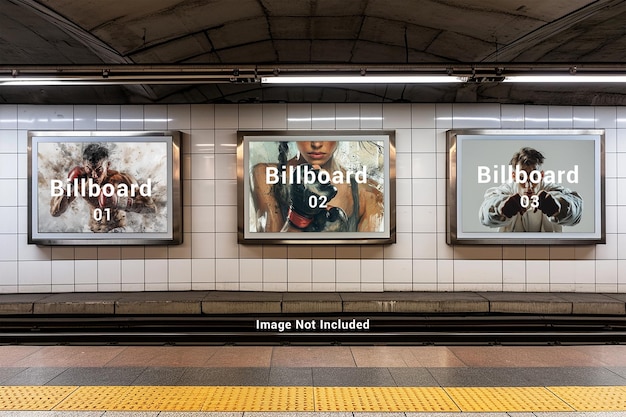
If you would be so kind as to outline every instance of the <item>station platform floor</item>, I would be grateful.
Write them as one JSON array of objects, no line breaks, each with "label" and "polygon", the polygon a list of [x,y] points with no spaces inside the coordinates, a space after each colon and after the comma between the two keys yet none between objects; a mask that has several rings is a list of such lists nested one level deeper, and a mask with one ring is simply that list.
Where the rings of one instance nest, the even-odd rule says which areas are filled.
[{"label": "station platform floor", "polygon": [[[462,415],[498,417],[626,416],[626,343],[524,344],[386,344],[382,338],[359,344],[292,345],[288,344],[156,344],[101,342],[94,338],[84,342],[58,343],[0,343],[0,416],[161,417],[350,417],[446,417]],[[296,313],[315,317],[387,314],[410,315],[476,315],[569,316],[574,322],[581,318],[610,317],[621,321],[626,314],[626,294],[529,293],[332,293],[324,294],[208,292],[49,294],[0,294],[0,328],[12,320],[55,317],[108,318],[159,315],[205,316],[244,315],[252,323],[257,316],[286,321]]]},{"label": "station platform floor", "polygon": [[626,345],[531,346],[61,346],[38,346],[0,345],[0,416],[151,417],[155,416],[234,417],[314,417],[383,416],[390,417],[445,417],[463,415],[500,417],[617,416],[626,416]]}]

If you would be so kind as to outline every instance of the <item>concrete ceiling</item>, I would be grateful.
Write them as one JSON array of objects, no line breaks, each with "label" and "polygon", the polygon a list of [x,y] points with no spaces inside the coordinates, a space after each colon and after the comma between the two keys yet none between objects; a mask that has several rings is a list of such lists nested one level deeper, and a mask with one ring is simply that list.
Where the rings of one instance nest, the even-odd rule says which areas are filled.
[{"label": "concrete ceiling", "polygon": [[[239,65],[301,65],[342,64],[445,65],[476,63],[498,66],[502,63],[624,64],[626,56],[626,0],[527,0],[523,1],[473,0],[107,0],[1,0],[0,5],[0,65],[6,72],[11,66],[112,65],[216,65],[235,68]],[[0,103],[130,103],[284,102],[488,102],[578,105],[626,105],[626,85],[516,85],[496,83],[453,85],[385,85],[340,87],[262,87],[258,84],[227,84],[78,87],[0,87]]]}]

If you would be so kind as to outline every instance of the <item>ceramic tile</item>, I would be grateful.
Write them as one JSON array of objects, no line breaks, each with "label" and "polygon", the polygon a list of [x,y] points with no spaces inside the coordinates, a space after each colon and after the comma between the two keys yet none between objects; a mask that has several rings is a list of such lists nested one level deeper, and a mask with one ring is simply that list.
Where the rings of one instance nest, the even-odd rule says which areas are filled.
[{"label": "ceramic tile", "polygon": [[245,104],[243,105],[239,105],[239,124],[238,128],[242,130],[260,130],[263,120],[263,106],[260,104]]},{"label": "ceramic tile", "polygon": [[548,123],[550,129],[569,129],[573,128],[573,106],[549,106],[548,111],[548,116],[549,118]]},{"label": "ceramic tile", "polygon": [[[0,247],[4,248],[0,253],[0,261],[17,261],[18,257],[17,252],[18,244],[17,246],[18,236],[15,234],[2,234],[0,237]],[[11,275],[4,275],[3,273],[2,277],[8,277]]]},{"label": "ceramic tile", "polygon": [[191,157],[191,179],[195,180],[206,179],[215,179],[215,160],[216,158],[214,154],[192,154]]},{"label": "ceramic tile", "polygon": [[402,233],[398,232],[396,235],[396,245],[389,245],[384,248],[384,255],[385,259],[411,259],[413,252],[412,246],[413,238],[413,234],[409,233]]},{"label": "ceramic tile", "polygon": [[102,130],[119,131],[121,128],[121,110],[120,106],[114,105],[97,105],[96,111],[97,117],[96,122],[97,130]]},{"label": "ceramic tile", "polygon": [[15,154],[0,154],[0,179],[8,179],[15,180],[17,177],[18,167],[18,156]]},{"label": "ceramic tile", "polygon": [[215,126],[215,105],[211,104],[196,104],[191,106],[191,111],[190,109],[191,117],[191,129],[213,129]]},{"label": "ceramic tile", "polygon": [[359,104],[360,112],[360,129],[381,129],[383,126],[383,108],[382,104]]},{"label": "ceramic tile", "polygon": [[42,106],[36,105],[18,105],[18,129],[33,130],[64,130],[69,131],[73,130],[74,120],[74,106],[70,105]]},{"label": "ceramic tile", "polygon": [[235,346],[233,347],[223,347],[219,349],[213,354],[208,362],[204,366],[209,368],[216,367],[231,368],[229,367],[247,368],[269,367],[273,360],[273,348],[265,346],[246,347],[242,346]]},{"label": "ceramic tile", "polygon": [[311,109],[312,121],[311,128],[315,130],[318,129],[335,129],[336,121],[336,109],[335,104],[331,103],[313,103]]},{"label": "ceramic tile", "polygon": [[332,367],[356,367],[356,362],[349,347],[317,347],[313,346],[301,347],[292,346],[290,347],[274,347],[271,359],[271,367],[285,367],[296,368],[305,367],[309,368]]},{"label": "ceramic tile", "polygon": [[412,152],[421,152],[425,153],[430,152],[435,152],[437,143],[436,136],[436,131],[433,129],[412,129],[411,134],[411,146]]},{"label": "ceramic tile", "polygon": [[614,129],[617,127],[617,114],[616,107],[610,106],[599,106],[594,108],[595,110],[595,128]]},{"label": "ceramic tile", "polygon": [[414,233],[412,245],[413,245],[413,251],[412,255],[413,259],[437,259],[437,235],[434,233]]},{"label": "ceramic tile", "polygon": [[190,142],[190,149],[183,150],[184,152],[197,153],[215,153],[215,130],[194,130],[191,135]]},{"label": "ceramic tile", "polygon": [[525,122],[524,129],[546,129],[549,127],[548,122],[549,119],[548,114],[548,107],[543,106],[529,105],[525,105]]},{"label": "ceramic tile", "polygon": [[237,137],[236,130],[219,129],[214,131],[215,153],[222,153],[235,154],[237,145]]},{"label": "ceramic tile", "polygon": [[312,127],[312,109],[311,104],[301,103],[292,103],[287,105],[287,128],[295,130],[304,130],[302,129],[310,130]]},{"label": "ceramic tile", "polygon": [[506,129],[524,129],[524,107],[517,105],[510,105],[503,104],[501,107],[501,128]]},{"label": "ceramic tile", "polygon": [[596,122],[595,112],[593,107],[575,106],[573,109],[573,128],[595,128],[595,120]]},{"label": "ceramic tile", "polygon": [[191,128],[191,106],[187,104],[178,104],[174,105],[167,105],[167,116],[168,122],[167,129],[174,130],[187,130]]},{"label": "ceramic tile", "polygon": [[412,128],[412,111],[411,104],[383,104],[383,129],[393,129]]},{"label": "ceramic tile", "polygon": [[74,281],[74,260],[56,260],[51,262],[51,283],[54,285],[71,285],[73,289]]},{"label": "ceramic tile", "polygon": [[287,129],[287,106],[283,104],[263,104],[263,124],[262,126],[263,130],[280,129]]},{"label": "ceramic tile", "polygon": [[97,130],[97,106],[93,105],[75,105],[74,108],[74,130]]},{"label": "ceramic tile", "polygon": [[215,129],[237,129],[239,117],[238,112],[238,106],[218,104],[215,107]]},{"label": "ceramic tile", "polygon": [[472,128],[500,128],[501,123],[500,104],[468,104],[458,103],[453,105],[453,126],[455,129]]},{"label": "ceramic tile", "polygon": [[169,119],[167,113],[167,105],[150,105],[144,107],[144,130],[166,130],[168,123]]},{"label": "ceramic tile", "polygon": [[14,104],[2,104],[0,107],[0,130],[17,129],[18,127],[18,106]]},{"label": "ceramic tile", "polygon": [[140,105],[121,105],[120,108],[120,113],[121,121],[120,126],[121,130],[143,130],[144,126],[144,106]]},{"label": "ceramic tile", "polygon": [[414,129],[434,129],[436,121],[435,112],[435,104],[415,104],[415,103],[411,105],[412,126],[410,126]]}]

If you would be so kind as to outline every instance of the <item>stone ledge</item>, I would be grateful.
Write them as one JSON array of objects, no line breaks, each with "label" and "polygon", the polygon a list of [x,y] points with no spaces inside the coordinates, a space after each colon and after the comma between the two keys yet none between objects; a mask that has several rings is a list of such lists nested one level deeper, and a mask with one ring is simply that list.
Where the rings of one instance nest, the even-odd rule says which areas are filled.
[{"label": "stone ledge", "polygon": [[207,291],[192,291],[172,292],[69,293],[49,294],[0,294],[0,315],[148,315],[152,314],[178,315],[299,314],[467,314],[518,314],[541,315],[599,315],[626,316],[626,294],[564,293],[439,292],[404,292],[356,293],[352,292],[320,293]]}]

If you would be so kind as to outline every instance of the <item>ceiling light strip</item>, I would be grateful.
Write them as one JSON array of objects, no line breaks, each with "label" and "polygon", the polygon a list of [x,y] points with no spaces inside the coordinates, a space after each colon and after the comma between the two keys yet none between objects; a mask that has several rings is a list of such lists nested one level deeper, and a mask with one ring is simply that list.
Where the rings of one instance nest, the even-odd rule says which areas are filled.
[{"label": "ceiling light strip", "polygon": [[463,78],[445,75],[391,75],[385,76],[371,75],[359,76],[287,76],[261,77],[261,84],[287,84],[291,85],[308,84],[393,84],[397,83],[402,84],[410,84],[414,83],[425,84],[450,83],[461,83],[467,80]]},{"label": "ceiling light strip", "polygon": [[514,83],[622,83],[626,82],[626,75],[619,75],[615,74],[607,75],[595,75],[576,74],[572,75],[530,75],[506,76],[503,82]]}]

